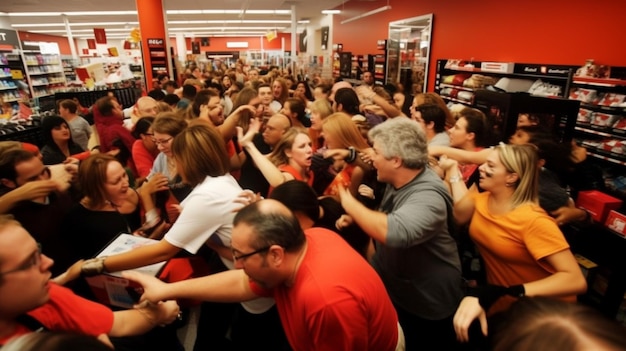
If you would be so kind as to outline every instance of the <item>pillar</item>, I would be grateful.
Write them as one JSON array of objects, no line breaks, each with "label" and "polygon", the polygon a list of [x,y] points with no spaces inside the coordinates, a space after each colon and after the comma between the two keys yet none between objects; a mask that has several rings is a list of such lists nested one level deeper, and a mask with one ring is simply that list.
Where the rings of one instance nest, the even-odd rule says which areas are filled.
[{"label": "pillar", "polygon": [[145,70],[146,86],[148,91],[152,89],[152,83],[158,74],[162,72],[172,76],[171,58],[169,46],[169,41],[166,23],[166,16],[162,0],[136,0],[137,11],[141,37],[142,58]]}]

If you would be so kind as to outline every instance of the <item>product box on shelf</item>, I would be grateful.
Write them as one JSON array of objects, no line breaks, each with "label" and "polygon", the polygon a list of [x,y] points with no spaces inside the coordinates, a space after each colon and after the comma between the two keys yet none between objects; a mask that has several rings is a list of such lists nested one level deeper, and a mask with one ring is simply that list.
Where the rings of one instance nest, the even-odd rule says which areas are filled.
[{"label": "product box on shelf", "polygon": [[494,62],[482,62],[480,67],[482,71],[486,71],[498,73],[513,73],[514,69],[514,63]]},{"label": "product box on shelf", "polygon": [[[121,272],[112,272],[86,278],[87,282],[98,301],[104,304],[125,308],[132,308],[136,301],[133,295],[133,290],[140,287],[139,285],[126,279],[121,276]],[[154,244],[158,242],[157,240],[122,233],[107,245],[96,257],[104,257],[129,251],[139,247]],[[162,262],[138,268],[133,270],[143,273],[156,276],[161,272],[166,262]]]},{"label": "product box on shelf", "polygon": [[615,210],[621,207],[623,201],[596,190],[591,190],[589,191],[583,191],[579,192],[576,202],[577,207],[579,207],[589,212],[593,220],[597,222],[603,223],[610,210]]},{"label": "product box on shelf", "polygon": [[610,210],[609,214],[605,223],[605,226],[617,233],[625,237],[626,237],[626,215],[618,212],[614,210]]}]

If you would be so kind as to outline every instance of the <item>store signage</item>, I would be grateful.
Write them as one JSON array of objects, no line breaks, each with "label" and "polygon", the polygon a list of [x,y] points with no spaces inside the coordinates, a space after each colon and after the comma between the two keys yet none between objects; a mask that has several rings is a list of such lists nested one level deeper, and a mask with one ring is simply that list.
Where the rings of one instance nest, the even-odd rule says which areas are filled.
[{"label": "store signage", "polygon": [[571,67],[565,66],[539,65],[531,64],[515,64],[514,73],[519,74],[536,74],[567,78],[569,77],[571,71]]},{"label": "store signage", "polygon": [[0,29],[0,49],[11,50],[19,48],[19,40],[18,36],[17,31],[10,29]]},{"label": "store signage", "polygon": [[158,38],[149,38],[151,39],[147,39],[148,47],[151,48],[163,48],[164,46],[164,39]]},{"label": "store signage", "polygon": [[104,28],[94,28],[93,30],[96,43],[101,44],[107,44],[107,40],[105,30]]}]

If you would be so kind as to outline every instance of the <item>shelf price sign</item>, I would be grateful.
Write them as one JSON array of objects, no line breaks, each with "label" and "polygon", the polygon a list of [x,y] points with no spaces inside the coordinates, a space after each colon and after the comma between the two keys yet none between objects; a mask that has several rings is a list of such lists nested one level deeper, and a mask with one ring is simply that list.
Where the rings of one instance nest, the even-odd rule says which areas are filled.
[{"label": "shelf price sign", "polygon": [[19,48],[19,40],[18,36],[17,31],[9,29],[0,29],[0,49],[3,50],[10,51],[14,49]]}]

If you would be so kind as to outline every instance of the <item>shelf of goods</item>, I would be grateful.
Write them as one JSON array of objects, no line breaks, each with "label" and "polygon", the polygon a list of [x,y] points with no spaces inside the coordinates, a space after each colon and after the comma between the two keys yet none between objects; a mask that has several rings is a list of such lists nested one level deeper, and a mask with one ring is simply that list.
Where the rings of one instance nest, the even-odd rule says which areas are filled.
[{"label": "shelf of goods", "polygon": [[[587,148],[589,156],[621,166],[626,166],[626,79],[621,78],[599,78],[574,76],[569,94],[570,99],[580,100],[581,104],[576,123],[576,136],[578,141]],[[614,74],[619,76],[619,72],[623,72],[626,78],[626,68],[612,67]]]},{"label": "shelf of goods", "polygon": [[11,58],[11,54],[0,53],[0,99],[4,102],[14,102],[18,101],[20,97],[17,84],[13,78],[11,70],[11,66],[9,61]]},{"label": "shelf of goods", "polygon": [[64,70],[60,56],[56,54],[24,53],[24,58],[26,66],[33,97],[40,97],[52,95],[56,92],[65,88],[66,83],[66,79],[64,74]]},{"label": "shelf of goods", "polygon": [[490,89],[495,91],[512,92],[527,92],[532,96],[553,97],[565,97],[568,90],[570,82],[575,66],[552,65],[517,63],[467,61],[456,59],[439,59],[437,63],[437,68],[435,86],[435,91],[447,101],[473,106],[474,92],[480,89]]},{"label": "shelf of goods", "polygon": [[77,80],[77,76],[75,70],[76,67],[80,66],[80,60],[69,57],[63,57],[62,60],[62,65],[64,74],[67,81],[68,82],[75,81]]}]

